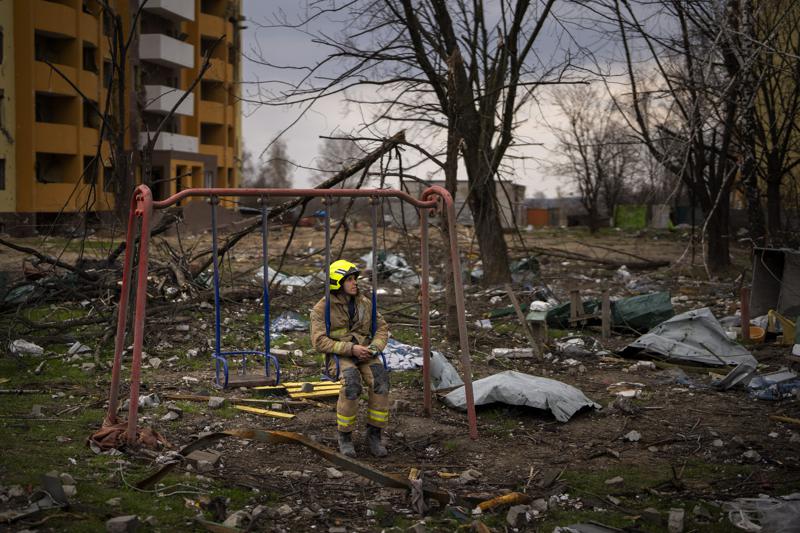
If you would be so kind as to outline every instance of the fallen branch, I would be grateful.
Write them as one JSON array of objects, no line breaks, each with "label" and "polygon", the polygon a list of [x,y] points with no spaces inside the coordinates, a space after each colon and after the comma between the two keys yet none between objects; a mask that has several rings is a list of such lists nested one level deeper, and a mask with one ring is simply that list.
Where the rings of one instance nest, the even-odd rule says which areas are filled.
[{"label": "fallen branch", "polygon": [[[329,189],[360,171],[368,167],[393,148],[404,141],[405,137],[403,130],[383,142],[381,146],[357,162],[316,186],[315,189]],[[262,226],[261,216],[258,220],[231,236],[218,250],[218,261],[222,261],[225,254],[244,237]],[[268,220],[278,218],[302,203],[307,202],[308,198],[300,197],[281,204],[269,211]],[[213,258],[208,258],[195,271],[195,275],[206,270],[213,263]]]},{"label": "fallen branch", "polygon": [[630,262],[623,262],[607,259],[588,256],[580,253],[563,250],[531,246],[525,251],[531,251],[541,255],[594,263],[598,264],[610,269],[617,269],[624,265],[630,270],[646,270],[669,266],[671,262],[662,260],[654,260]]},{"label": "fallen branch", "polygon": [[43,254],[37,250],[27,247],[18,245],[1,238],[0,239],[0,244],[20,252],[35,256],[40,262],[45,263],[68,270],[89,281],[95,282],[99,279],[98,275],[87,272],[53,257]]}]

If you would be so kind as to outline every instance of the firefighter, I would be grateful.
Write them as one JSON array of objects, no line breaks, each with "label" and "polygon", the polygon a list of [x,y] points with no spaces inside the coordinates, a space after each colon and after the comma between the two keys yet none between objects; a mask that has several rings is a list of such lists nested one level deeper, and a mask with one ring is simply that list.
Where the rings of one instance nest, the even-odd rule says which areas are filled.
[{"label": "firefighter", "polygon": [[341,379],[343,383],[337,403],[337,420],[339,449],[342,454],[352,457],[356,456],[351,434],[356,426],[359,398],[364,387],[369,391],[366,434],[370,452],[377,457],[385,457],[388,453],[382,442],[382,429],[388,425],[388,405],[389,377],[379,355],[385,347],[388,339],[388,326],[382,316],[376,313],[375,335],[371,336],[372,324],[372,301],[358,291],[357,280],[360,272],[354,263],[344,260],[332,262],[329,269],[330,299],[330,333],[326,336],[325,309],[326,304],[324,296],[311,310],[311,343],[316,350],[326,355],[326,364],[331,375],[335,373],[335,362],[333,355],[338,356]]}]

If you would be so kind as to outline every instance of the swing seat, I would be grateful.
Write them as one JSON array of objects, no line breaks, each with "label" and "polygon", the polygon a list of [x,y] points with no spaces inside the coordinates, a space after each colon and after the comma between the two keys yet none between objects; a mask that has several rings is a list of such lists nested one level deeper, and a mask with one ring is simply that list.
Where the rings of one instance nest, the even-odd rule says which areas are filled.
[{"label": "swing seat", "polygon": [[[320,381],[339,381],[340,375],[340,369],[339,356],[335,354],[325,354],[323,374]],[[335,363],[335,374],[331,376],[328,368],[331,357]],[[383,366],[385,370],[389,371],[385,356],[382,351],[378,353],[382,361]]]},{"label": "swing seat", "polygon": [[[253,374],[247,372],[247,355],[265,355],[263,351],[254,351],[234,351],[217,353],[211,354],[215,362],[216,372],[214,383],[217,387],[224,389],[229,387],[249,387],[275,385],[280,383],[280,366],[276,357],[271,353],[266,357],[265,362],[264,374]],[[230,375],[229,371],[228,356],[242,356],[242,365],[239,372]],[[275,369],[275,373],[274,377],[270,376],[270,364],[274,365]],[[220,369],[223,373],[224,381],[220,381]]]}]

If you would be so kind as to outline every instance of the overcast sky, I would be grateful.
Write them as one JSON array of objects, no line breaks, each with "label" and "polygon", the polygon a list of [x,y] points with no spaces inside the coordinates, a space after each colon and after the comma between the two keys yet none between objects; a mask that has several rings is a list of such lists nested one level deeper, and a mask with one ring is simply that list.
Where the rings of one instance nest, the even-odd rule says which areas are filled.
[{"label": "overcast sky", "polygon": [[[275,63],[290,65],[309,65],[327,50],[313,43],[310,36],[294,30],[259,27],[257,23],[268,24],[275,14],[282,11],[290,17],[298,15],[304,2],[296,0],[244,0],[243,10],[248,28],[243,32],[244,54],[243,62],[244,84],[242,88],[242,97],[254,96],[257,86],[252,82],[287,78],[292,74],[260,65],[249,59],[260,55]],[[545,121],[558,122],[558,117],[550,103],[551,97],[542,91],[539,102],[526,113],[530,116],[515,134],[528,143],[542,143],[544,146],[531,146],[519,149],[519,154],[531,158],[514,162],[514,181],[526,186],[526,194],[529,198],[539,190],[552,197],[559,186],[565,194],[572,191],[564,177],[550,175],[541,163],[552,158],[552,151],[555,147],[554,137],[545,125]],[[314,167],[322,135],[329,135],[337,131],[349,131],[362,121],[359,109],[345,103],[341,97],[334,96],[320,101],[284,135],[290,159],[302,167]],[[242,106],[244,147],[258,156],[277,134],[297,119],[300,110],[296,108],[258,106],[244,102]],[[298,167],[293,175],[294,187],[310,186],[311,171]],[[543,47],[559,47],[557,29],[543,35]],[[458,178],[467,179],[463,171]]]}]

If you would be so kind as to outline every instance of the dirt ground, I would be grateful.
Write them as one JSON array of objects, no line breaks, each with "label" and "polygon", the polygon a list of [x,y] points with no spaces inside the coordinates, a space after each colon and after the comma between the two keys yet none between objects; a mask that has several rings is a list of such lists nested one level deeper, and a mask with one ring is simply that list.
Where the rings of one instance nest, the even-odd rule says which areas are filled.
[{"label": "dirt ground", "polygon": [[[5,354],[0,360],[0,387],[41,392],[2,395],[0,405],[0,512],[24,507],[34,496],[44,472],[69,473],[78,489],[68,508],[39,514],[3,527],[18,531],[103,531],[105,520],[120,515],[138,514],[144,531],[205,531],[195,517],[220,522],[236,511],[246,511],[237,527],[251,531],[486,531],[553,531],[555,527],[595,521],[617,531],[667,531],[670,509],[684,509],[684,531],[735,531],[722,505],[738,497],[782,496],[800,490],[800,427],[771,419],[770,415],[800,418],[798,398],[769,402],[752,399],[744,389],[719,391],[710,386],[715,368],[683,367],[687,379],[676,383],[674,368],[628,370],[637,361],[621,359],[614,353],[637,338],[634,332],[615,332],[602,346],[610,353],[568,362],[555,349],[557,338],[578,332],[601,340],[599,329],[551,330],[547,361],[490,359],[492,348],[528,345],[514,313],[492,319],[492,329],[479,328],[474,322],[511,303],[502,291],[464,281],[474,380],[508,369],[558,380],[580,389],[602,408],[582,411],[563,424],[545,412],[497,404],[478,409],[479,439],[468,438],[467,416],[435,400],[432,417],[423,416],[421,370],[392,372],[391,417],[385,441],[391,455],[385,459],[370,458],[360,430],[355,437],[359,459],[382,471],[406,477],[412,467],[422,471],[425,485],[453,493],[454,502],[443,508],[434,502],[425,517],[414,513],[407,491],[382,487],[340,467],[341,477],[326,470],[332,465],[303,447],[227,438],[209,447],[222,455],[213,469],[200,473],[183,463],[153,490],[137,491],[132,485],[158,468],[158,453],[128,450],[122,455],[97,455],[85,445],[85,438],[101,425],[108,393],[114,339],[108,318],[116,300],[113,290],[73,295],[71,301],[37,300],[6,309],[2,318],[3,346],[20,337],[45,347],[44,357]],[[197,265],[208,248],[209,236],[173,235],[153,241],[142,393],[160,395],[161,405],[140,411],[140,426],[154,426],[176,450],[206,431],[246,428],[296,431],[335,448],[335,399],[322,399],[323,406],[280,406],[296,418],[281,420],[237,411],[229,405],[213,410],[204,402],[172,401],[182,414],[176,421],[164,421],[169,394],[252,398],[255,392],[245,389],[216,390],[212,385],[213,309],[207,288],[178,289],[168,256],[196,256],[183,266]],[[698,250],[694,263],[686,231],[604,231],[597,236],[571,229],[523,232],[524,244],[515,236],[507,236],[514,258],[525,257],[527,247],[556,249],[613,261],[668,260],[673,265],[624,275],[595,263],[536,253],[542,270],[534,282],[514,284],[520,303],[530,303],[534,290],[546,286],[563,302],[576,287],[585,298],[609,289],[613,298],[664,290],[672,295],[675,313],[708,306],[719,319],[738,309],[738,289],[750,281],[749,252],[741,242],[733,246],[734,268],[710,281]],[[252,234],[222,263],[224,349],[258,349],[263,336],[259,287],[253,275],[260,266],[261,238]],[[380,307],[398,341],[420,345],[418,289],[382,281]],[[290,352],[280,358],[283,381],[319,380],[321,356],[311,350],[307,332],[291,332],[275,339],[272,346]],[[315,274],[323,263],[321,230],[299,227],[280,271],[298,275]],[[304,316],[322,293],[321,283],[305,288],[278,287],[271,295],[272,317],[291,310]],[[512,491],[521,492],[532,500],[527,516],[510,522],[508,505],[474,515],[476,503]],[[444,339],[444,293],[432,293],[434,346],[460,370],[457,343]],[[786,348],[771,341],[750,347],[764,372],[798,365]],[[418,240],[413,230],[406,234],[389,231],[381,233],[378,246],[418,263]],[[53,238],[18,241],[73,263],[81,252],[75,242]],[[0,268],[12,281],[36,269],[23,265],[25,254],[1,249]],[[369,251],[370,238],[363,227],[350,229],[343,257],[356,258]],[[87,240],[84,258],[102,259],[116,243],[100,233]],[[641,383],[641,397],[621,403],[607,388],[620,381]],[[276,269],[291,227],[272,230],[269,265]],[[468,227],[459,234],[467,273],[479,258]],[[438,235],[432,230],[432,276],[441,282],[445,257]],[[76,358],[65,353],[75,340],[92,350]],[[625,438],[633,429],[641,436],[634,442]],[[31,415],[39,405],[42,416]]]}]

